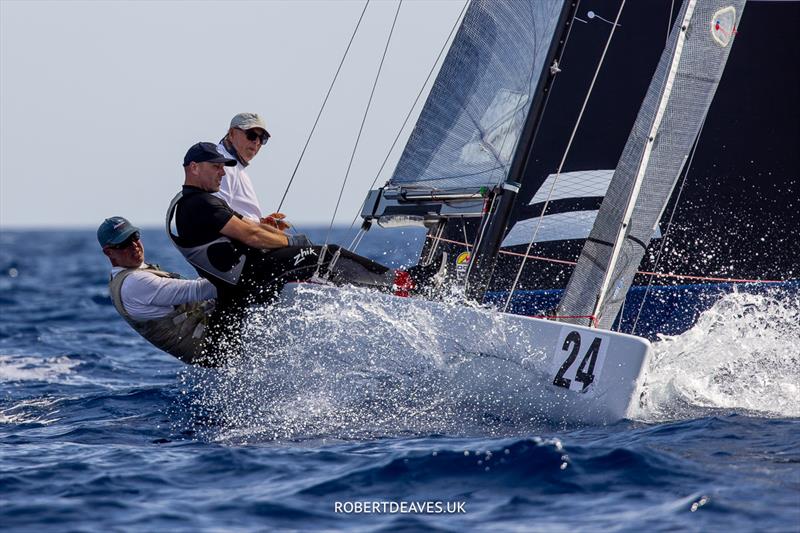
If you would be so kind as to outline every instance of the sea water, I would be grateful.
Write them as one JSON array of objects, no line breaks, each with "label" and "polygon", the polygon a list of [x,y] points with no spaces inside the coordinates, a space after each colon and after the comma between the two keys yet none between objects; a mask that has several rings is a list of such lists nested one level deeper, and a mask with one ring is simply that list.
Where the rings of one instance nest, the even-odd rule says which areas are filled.
[{"label": "sea water", "polygon": [[[275,530],[500,531],[800,531],[800,301],[797,292],[733,293],[717,301],[688,332],[656,341],[648,376],[628,420],[605,426],[574,426],[503,408],[483,397],[466,398],[439,377],[435,347],[415,343],[415,328],[424,327],[424,319],[413,326],[381,318],[379,308],[369,310],[369,320],[344,308],[332,319],[328,309],[302,319],[340,323],[334,333],[280,345],[270,341],[276,323],[255,315],[248,324],[249,349],[256,351],[248,366],[218,371],[189,368],[142,341],[115,313],[107,293],[108,265],[90,230],[1,231],[0,240],[0,529],[14,531],[263,531]],[[365,241],[359,251],[391,265],[411,264],[422,239],[419,232],[378,232]],[[146,256],[164,267],[192,275],[159,230],[144,231]],[[428,356],[431,370],[409,371],[402,359]],[[364,355],[358,368],[341,368],[335,360]],[[349,234],[337,230],[332,240],[347,244]],[[325,230],[311,230],[312,239],[325,240]]]}]

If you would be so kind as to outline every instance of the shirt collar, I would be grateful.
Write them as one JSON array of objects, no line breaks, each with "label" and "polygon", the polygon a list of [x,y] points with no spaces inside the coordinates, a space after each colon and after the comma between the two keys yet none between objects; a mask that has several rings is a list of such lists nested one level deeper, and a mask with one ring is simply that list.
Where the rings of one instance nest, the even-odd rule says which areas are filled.
[{"label": "shirt collar", "polygon": [[[129,268],[120,266],[113,266],[111,270],[111,276],[112,278],[121,272],[126,270],[130,270]],[[149,268],[153,266],[145,262],[143,262],[136,270]]]},{"label": "shirt collar", "polygon": [[238,163],[244,167],[248,167],[249,163],[245,162],[239,155],[232,143],[228,140],[226,135],[220,142],[220,145],[233,157],[237,159]]}]

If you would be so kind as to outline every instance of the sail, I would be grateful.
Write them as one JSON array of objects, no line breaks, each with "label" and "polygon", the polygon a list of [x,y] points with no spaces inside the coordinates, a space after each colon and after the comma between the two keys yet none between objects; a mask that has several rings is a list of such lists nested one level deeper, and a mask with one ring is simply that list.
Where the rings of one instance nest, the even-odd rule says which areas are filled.
[{"label": "sail", "polygon": [[595,315],[600,327],[609,328],[615,320],[650,240],[700,129],[722,75],[745,1],[686,0],[671,33],[591,231],[559,305],[557,314],[572,316]]},{"label": "sail", "polygon": [[388,185],[434,190],[473,189],[497,186],[505,180],[515,152],[564,4],[564,0],[517,0],[513,1],[473,0],[468,9],[393,175]]}]

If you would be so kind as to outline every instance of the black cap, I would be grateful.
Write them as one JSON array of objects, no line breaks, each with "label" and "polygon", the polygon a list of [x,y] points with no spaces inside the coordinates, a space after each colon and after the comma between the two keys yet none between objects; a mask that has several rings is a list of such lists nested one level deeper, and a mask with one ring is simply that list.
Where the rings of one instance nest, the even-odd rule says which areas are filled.
[{"label": "black cap", "polygon": [[184,158],[183,167],[188,166],[191,162],[200,163],[205,162],[218,163],[222,163],[226,166],[235,166],[237,161],[222,155],[217,149],[215,144],[208,142],[199,142],[189,148]]}]

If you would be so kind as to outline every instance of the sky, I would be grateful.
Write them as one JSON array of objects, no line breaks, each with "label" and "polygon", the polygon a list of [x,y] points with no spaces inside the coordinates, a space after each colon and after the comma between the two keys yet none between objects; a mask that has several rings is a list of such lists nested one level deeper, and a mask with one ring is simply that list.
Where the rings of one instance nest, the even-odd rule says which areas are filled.
[{"label": "sky", "polygon": [[[183,182],[182,159],[188,147],[198,141],[220,141],[235,113],[246,111],[262,114],[272,137],[248,168],[265,214],[276,210],[363,8],[364,1],[335,0],[317,1],[30,1],[0,0],[0,227],[96,227],[106,216],[123,215],[139,226],[162,225],[165,209]],[[372,0],[281,210],[297,225],[330,223],[398,4],[396,0]],[[464,5],[464,0],[406,0],[401,6],[387,54],[335,222],[350,225]],[[413,125],[412,118],[379,178],[378,187],[389,178]],[[413,111],[418,116],[424,96]]]}]

